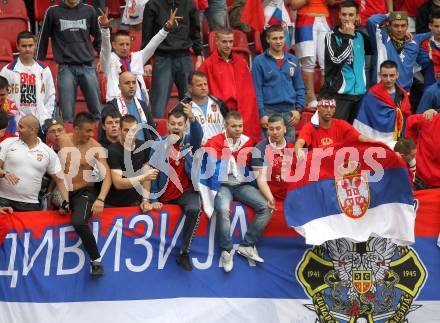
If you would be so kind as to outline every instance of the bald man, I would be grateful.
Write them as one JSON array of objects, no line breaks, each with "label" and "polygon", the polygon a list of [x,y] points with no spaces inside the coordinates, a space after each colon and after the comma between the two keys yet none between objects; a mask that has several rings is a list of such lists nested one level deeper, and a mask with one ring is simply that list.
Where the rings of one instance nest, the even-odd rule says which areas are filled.
[{"label": "bald man", "polygon": [[[19,136],[5,139],[0,145],[0,207],[10,207],[15,211],[36,211],[41,209],[38,197],[43,176],[46,172],[52,177],[59,189],[65,201],[64,206],[68,205],[68,196],[64,180],[64,175],[58,157],[53,150],[41,141],[38,137],[38,133],[40,125],[39,120],[31,114],[20,119],[17,129]],[[65,213],[69,210],[65,207],[60,210],[61,213]]]},{"label": "bald man", "polygon": [[137,87],[137,83],[136,75],[131,72],[122,72],[119,78],[119,88],[121,93],[119,97],[109,101],[103,110],[114,109],[118,111],[123,116],[128,114],[134,116],[138,122],[139,131],[137,133],[137,139],[143,141],[153,140],[157,137],[155,129],[156,124],[153,119],[150,107],[144,101],[140,100],[136,97]]}]

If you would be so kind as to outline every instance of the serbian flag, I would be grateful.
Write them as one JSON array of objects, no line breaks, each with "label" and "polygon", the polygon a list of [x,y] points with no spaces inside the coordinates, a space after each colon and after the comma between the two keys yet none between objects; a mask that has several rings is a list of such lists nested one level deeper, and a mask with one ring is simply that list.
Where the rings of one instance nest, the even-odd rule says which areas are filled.
[{"label": "serbian flag", "polygon": [[392,97],[380,82],[372,87],[363,98],[360,105],[357,117],[354,121],[353,126],[362,134],[377,141],[388,142],[398,140],[402,134],[404,123],[404,118],[408,117],[411,113],[411,108],[407,92],[400,86],[396,85],[400,91],[404,94],[404,98],[400,107],[397,106]]},{"label": "serbian flag", "polygon": [[339,145],[327,148],[314,149],[307,155],[307,159],[303,161],[304,173],[300,180],[291,182],[284,204],[284,213],[287,223],[305,238],[307,244],[320,245],[327,241],[341,238],[345,238],[360,242],[367,241],[370,236],[377,236],[391,239],[399,245],[408,245],[414,243],[414,227],[415,219],[414,200],[407,169],[403,160],[383,143],[367,143],[355,142],[350,148]]},{"label": "serbian flag", "polygon": [[289,32],[289,28],[292,24],[292,19],[288,11],[285,6],[284,0],[280,0],[278,1],[269,3],[264,9],[264,16],[267,18],[266,25],[271,26],[282,26],[285,32],[285,41],[286,41],[285,45],[287,49],[291,49],[291,36]]},{"label": "serbian flag", "polygon": [[215,198],[220,188],[222,182],[231,182],[230,178],[240,183],[247,182],[253,182],[253,179],[250,166],[249,166],[253,148],[253,143],[251,139],[243,134],[237,142],[237,146],[231,150],[224,133],[210,138],[203,148],[203,154],[200,158],[195,158],[196,162],[193,166],[193,171],[192,175],[193,183],[197,183],[196,188],[200,193],[205,213],[210,217],[214,214],[214,204]]},{"label": "serbian flag", "polygon": [[310,44],[313,40],[313,27],[315,19],[315,17],[314,16],[304,15],[297,15],[295,29],[295,42],[297,47],[300,46],[306,46],[306,44]]},{"label": "serbian flag", "polygon": [[264,30],[265,22],[265,18],[261,0],[247,0],[243,9],[242,14],[240,19],[244,23],[248,25],[255,30],[261,32]]},{"label": "serbian flag", "polygon": [[17,125],[16,119],[19,114],[19,112],[14,102],[7,98],[0,104],[0,109],[2,109],[6,112],[8,121],[7,130],[9,133],[14,134],[16,133],[16,129]]},{"label": "serbian flag", "polygon": [[422,67],[422,71],[424,78],[424,89],[425,89],[439,79],[440,75],[440,48],[437,47],[433,41],[431,36],[430,38],[425,40],[421,43],[418,58],[418,64]]}]

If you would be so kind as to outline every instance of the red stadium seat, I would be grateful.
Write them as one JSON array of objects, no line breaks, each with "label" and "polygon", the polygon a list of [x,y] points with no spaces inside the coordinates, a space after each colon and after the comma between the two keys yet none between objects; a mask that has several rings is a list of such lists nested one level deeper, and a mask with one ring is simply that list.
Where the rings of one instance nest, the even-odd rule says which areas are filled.
[{"label": "red stadium seat", "polygon": [[148,90],[151,88],[151,76],[147,76],[145,75],[144,76],[143,75],[144,81]]},{"label": "red stadium seat", "polygon": [[317,94],[319,93],[321,88],[321,84],[323,80],[323,78],[321,70],[319,67],[316,67],[314,73],[314,88],[315,94]]},{"label": "red stadium seat", "polygon": [[[54,59],[51,43],[51,39],[49,38],[48,48],[46,56],[46,58],[43,62],[43,64],[47,65],[50,69],[52,74],[56,90],[57,88],[58,66]],[[58,93],[57,92],[57,101],[59,97]]]},{"label": "red stadium seat", "polygon": [[29,29],[28,17],[25,5],[23,0],[2,0],[0,3],[0,38],[3,38],[9,41],[11,45],[13,51],[17,51],[16,44],[16,38],[19,32]]},{"label": "red stadium seat", "polygon": [[47,65],[51,71],[53,79],[54,79],[55,87],[56,85],[58,73],[58,64],[52,59],[45,59],[47,60],[43,61],[43,64]]},{"label": "red stadium seat", "polygon": [[156,129],[160,136],[166,136],[168,133],[168,123],[167,119],[154,119],[154,120],[156,123]]},{"label": "red stadium seat", "polygon": [[7,17],[22,18],[26,20],[28,19],[27,11],[26,9],[25,2],[22,0],[3,0],[1,1],[0,2],[0,17]]},{"label": "red stadium seat", "polygon": [[4,67],[3,66],[7,64],[13,60],[13,54],[11,46],[8,40],[2,39],[0,39],[0,69]]},{"label": "red stadium seat", "polygon": [[[252,61],[252,57],[251,52],[249,48],[247,37],[245,33],[239,30],[233,30],[234,38],[234,42],[232,50],[237,53],[241,55],[247,60],[249,67],[251,66]],[[216,32],[212,31],[209,35],[209,50],[211,54],[214,50],[217,50],[215,39]]]},{"label": "red stadium seat", "polygon": [[296,129],[295,128],[297,135],[301,129],[306,123],[310,122],[311,119],[314,113],[314,111],[310,109],[305,109],[302,114],[300,122],[297,124]]},{"label": "red stadium seat", "polygon": [[106,102],[106,78],[104,74],[102,73],[98,73],[98,77],[100,86],[101,98],[101,103],[105,104]]},{"label": "red stadium seat", "polygon": [[178,98],[172,97],[170,97],[168,101],[168,103],[166,107],[166,110],[165,115],[167,115],[179,102]]},{"label": "red stadium seat", "polygon": [[80,112],[87,112],[88,110],[86,102],[79,101],[77,100],[75,108],[75,114],[76,114]]},{"label": "red stadium seat", "polygon": [[121,1],[119,0],[107,0],[106,2],[109,12],[109,17],[114,18],[120,18],[121,16]]},{"label": "red stadium seat", "polygon": [[141,49],[142,37],[142,31],[130,31],[129,34],[130,34],[131,42],[131,51],[136,52],[134,51],[138,51]]},{"label": "red stadium seat", "polygon": [[51,39],[49,38],[47,54],[46,55],[46,59],[42,62],[45,64],[49,66],[52,72],[53,77],[56,78],[57,76],[57,63],[55,62],[51,44]]},{"label": "red stadium seat", "polygon": [[34,10],[35,18],[36,22],[41,22],[44,20],[44,16],[46,11],[49,7],[57,4],[61,2],[61,0],[34,0]]}]

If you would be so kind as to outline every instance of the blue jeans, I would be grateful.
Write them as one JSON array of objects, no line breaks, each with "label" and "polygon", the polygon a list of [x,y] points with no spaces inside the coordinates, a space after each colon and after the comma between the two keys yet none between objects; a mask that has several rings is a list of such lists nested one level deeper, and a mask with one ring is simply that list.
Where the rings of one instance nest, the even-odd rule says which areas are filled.
[{"label": "blue jeans", "polygon": [[179,99],[182,100],[188,90],[188,85],[187,80],[190,73],[193,69],[192,61],[190,55],[180,56],[176,57],[155,55],[154,60],[152,76],[151,95],[152,113],[154,118],[165,118],[166,108],[171,91],[173,83],[176,84],[178,91]]},{"label": "blue jeans", "polygon": [[230,207],[233,200],[235,200],[249,206],[255,210],[255,217],[251,225],[248,229],[241,244],[247,246],[255,245],[259,240],[263,231],[271,218],[272,214],[267,206],[267,202],[258,189],[248,183],[236,186],[231,186],[221,185],[214,202],[214,206],[217,218],[217,233],[219,240],[219,245],[222,250],[230,251],[233,247],[232,240],[230,233]]},{"label": "blue jeans", "polygon": [[89,110],[96,120],[100,120],[100,113],[102,109],[101,104],[101,98],[99,84],[95,67],[94,65],[78,65],[60,64],[58,71],[58,81],[59,103],[64,122],[72,122],[75,114],[75,106],[77,94],[77,86],[79,86],[83,93]]},{"label": "blue jeans", "polygon": [[[291,117],[292,116],[291,111],[287,112],[279,112],[273,109],[266,107],[265,108],[266,113],[269,118],[273,115],[275,114],[279,115],[283,118],[286,125],[286,133],[285,137],[287,141],[287,142],[291,142],[294,143],[295,141],[295,127],[289,125],[288,122]],[[264,131],[266,136],[266,131]]]},{"label": "blue jeans", "polygon": [[227,27],[227,22],[228,16],[227,9],[226,0],[208,0],[208,7],[205,12],[207,17],[210,30]]}]

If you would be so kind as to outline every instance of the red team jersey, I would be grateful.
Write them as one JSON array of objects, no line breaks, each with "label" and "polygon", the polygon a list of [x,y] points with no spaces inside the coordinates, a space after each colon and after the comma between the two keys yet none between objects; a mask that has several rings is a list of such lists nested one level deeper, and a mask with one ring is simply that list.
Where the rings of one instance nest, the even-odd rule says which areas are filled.
[{"label": "red team jersey", "polygon": [[305,147],[310,148],[316,148],[329,146],[338,143],[347,143],[357,141],[360,133],[348,123],[344,120],[332,119],[331,126],[328,128],[324,128],[320,126],[316,129],[311,123],[307,123],[300,131],[299,138],[305,140],[306,144]]},{"label": "red team jersey", "polygon": [[285,178],[282,174],[282,168],[283,164],[291,165],[292,163],[291,157],[290,160],[285,153],[286,149],[290,149],[293,151],[294,147],[293,143],[287,143],[286,147],[280,150],[276,150],[270,145],[266,145],[266,156],[268,164],[272,166],[270,172],[270,181],[268,181],[268,185],[275,199],[280,200],[284,200],[286,196],[287,192],[288,184],[285,180]]},{"label": "red team jersey", "polygon": [[379,0],[356,0],[356,2],[359,6],[359,14],[361,21],[361,25],[364,26],[366,25],[367,19],[371,16],[375,14],[386,14],[387,12],[386,3],[385,5],[385,0],[377,1]]},{"label": "red team jersey", "polygon": [[[177,174],[177,179],[180,180],[183,190],[183,192],[181,192],[173,181],[171,177],[168,182],[166,189],[162,196],[161,195],[160,200],[164,202],[177,200],[182,194],[184,192],[192,188],[192,185],[188,176],[185,170],[185,159],[181,156],[177,158],[170,155],[168,159],[170,168],[173,167]],[[175,151],[180,151],[179,145],[174,144]]]}]

